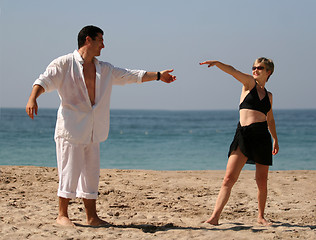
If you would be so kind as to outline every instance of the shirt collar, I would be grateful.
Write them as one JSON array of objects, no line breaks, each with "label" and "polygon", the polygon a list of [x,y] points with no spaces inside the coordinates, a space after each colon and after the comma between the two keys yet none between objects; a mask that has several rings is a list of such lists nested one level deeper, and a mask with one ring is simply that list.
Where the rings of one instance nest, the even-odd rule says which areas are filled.
[{"label": "shirt collar", "polygon": [[[78,50],[74,50],[73,54],[74,54],[75,59],[81,64],[85,63],[84,62],[84,60],[79,53]],[[94,63],[97,64],[99,63],[98,59],[94,57]]]}]

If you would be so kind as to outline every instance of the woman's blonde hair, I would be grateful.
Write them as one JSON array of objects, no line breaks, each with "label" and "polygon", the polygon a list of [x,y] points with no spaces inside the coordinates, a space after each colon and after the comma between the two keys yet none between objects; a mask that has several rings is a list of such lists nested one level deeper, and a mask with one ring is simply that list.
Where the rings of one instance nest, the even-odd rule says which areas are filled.
[{"label": "woman's blonde hair", "polygon": [[274,70],[274,64],[272,60],[264,57],[259,57],[261,58],[257,58],[254,63],[258,62],[259,63],[263,62],[265,64],[266,70],[271,72],[267,79],[268,82],[269,77],[273,74]]}]

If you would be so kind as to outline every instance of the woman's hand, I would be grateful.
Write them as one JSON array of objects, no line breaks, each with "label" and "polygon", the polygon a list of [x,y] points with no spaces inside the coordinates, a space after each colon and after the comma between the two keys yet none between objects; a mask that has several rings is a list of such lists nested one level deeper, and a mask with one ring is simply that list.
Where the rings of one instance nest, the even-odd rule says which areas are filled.
[{"label": "woman's hand", "polygon": [[275,155],[279,152],[279,146],[277,141],[274,141],[273,144],[273,149],[272,154]]},{"label": "woman's hand", "polygon": [[209,68],[210,67],[215,66],[218,62],[219,61],[210,60],[206,61],[205,61],[199,64],[202,65],[207,64]]}]

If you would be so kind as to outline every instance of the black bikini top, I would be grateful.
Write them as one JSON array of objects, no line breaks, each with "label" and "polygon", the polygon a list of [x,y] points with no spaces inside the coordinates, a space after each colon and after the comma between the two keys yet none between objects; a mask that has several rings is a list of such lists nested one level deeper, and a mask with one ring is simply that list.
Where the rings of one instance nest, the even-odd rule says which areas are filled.
[{"label": "black bikini top", "polygon": [[258,111],[264,113],[266,116],[267,114],[271,108],[271,104],[269,99],[267,90],[265,88],[265,93],[266,93],[265,97],[261,100],[260,99],[255,85],[254,87],[247,95],[244,99],[242,103],[239,105],[239,109],[249,109]]}]

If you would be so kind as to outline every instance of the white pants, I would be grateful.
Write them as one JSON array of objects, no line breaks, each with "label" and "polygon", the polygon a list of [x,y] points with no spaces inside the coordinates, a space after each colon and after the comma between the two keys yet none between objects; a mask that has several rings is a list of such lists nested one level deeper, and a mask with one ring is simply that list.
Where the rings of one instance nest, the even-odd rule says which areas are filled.
[{"label": "white pants", "polygon": [[76,198],[74,197],[89,199],[96,199],[98,195],[98,189],[100,170],[100,143],[82,144],[74,144],[62,138],[55,139],[56,145],[56,150],[58,170],[59,179],[58,196],[65,198]]}]

